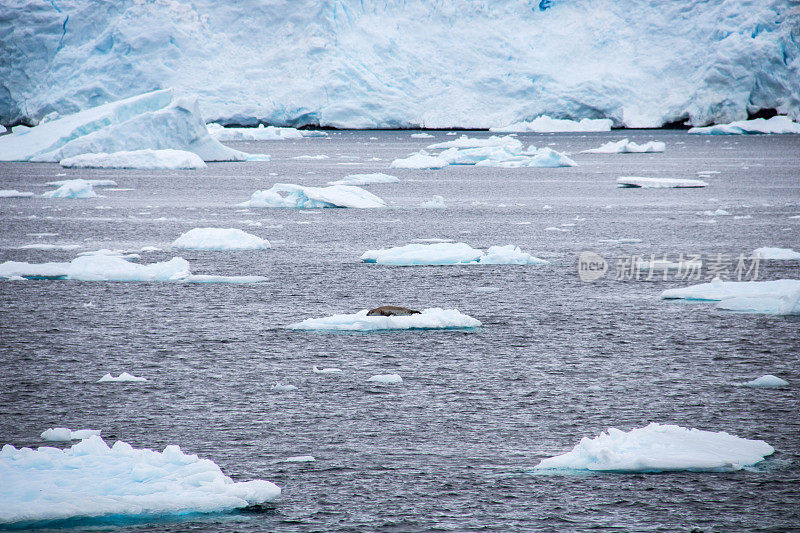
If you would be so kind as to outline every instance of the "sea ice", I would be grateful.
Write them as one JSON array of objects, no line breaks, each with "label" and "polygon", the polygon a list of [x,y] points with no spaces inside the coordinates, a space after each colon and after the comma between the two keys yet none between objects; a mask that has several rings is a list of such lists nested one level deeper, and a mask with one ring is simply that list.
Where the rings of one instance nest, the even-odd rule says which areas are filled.
[{"label": "sea ice", "polygon": [[718,209],[711,211],[713,210],[708,210],[697,214],[701,214],[705,216],[731,216],[731,213],[723,209],[719,208]]},{"label": "sea ice", "polygon": [[[117,187],[117,182],[113,180],[109,179],[84,179],[84,181],[88,183],[94,187]],[[56,181],[50,181],[46,183],[47,185],[59,187],[71,182],[75,180],[58,180]]]},{"label": "sea ice", "polygon": [[737,121],[726,124],[721,124],[704,127],[695,127],[690,129],[688,133],[693,134],[726,135],[757,134],[796,134],[800,133],[800,125],[787,116],[776,116],[769,119],[757,118],[759,119]]},{"label": "sea ice", "polygon": [[619,187],[628,188],[695,188],[706,187],[708,184],[702,180],[692,179],[654,178],[642,177],[620,177],[616,180]]},{"label": "sea ice", "polygon": [[127,372],[122,372],[119,376],[113,377],[110,373],[103,376],[98,380],[98,384],[100,382],[144,382],[149,381],[143,377],[138,377],[131,374]]},{"label": "sea ice", "polygon": [[800,252],[797,252],[792,249],[786,248],[762,247],[753,251],[753,257],[755,257],[766,260],[800,260]]},{"label": "sea ice", "polygon": [[540,259],[520,250],[517,246],[512,245],[502,246],[493,246],[486,252],[474,248],[464,243],[454,243],[443,242],[430,244],[410,244],[403,246],[377,250],[368,250],[361,256],[362,262],[402,266],[423,265],[485,264],[546,264],[547,261]]},{"label": "sea ice", "polygon": [[399,182],[399,178],[394,176],[381,173],[373,173],[369,174],[351,174],[346,176],[342,179],[328,182],[328,185],[341,185],[362,186],[379,183],[392,183]]},{"label": "sea ice", "polygon": [[83,246],[75,244],[57,244],[35,243],[21,246],[17,248],[20,249],[48,250],[72,250],[79,249]]},{"label": "sea ice", "polygon": [[366,309],[353,314],[340,314],[317,319],[309,319],[287,326],[288,329],[303,330],[338,331],[367,331],[390,330],[429,329],[458,329],[479,327],[481,322],[454,309],[429,308],[424,310],[419,314],[404,316],[367,316],[368,310]]},{"label": "sea ice", "polygon": [[[380,208],[386,206],[385,202],[380,198],[359,187],[343,185],[337,185],[326,187],[309,187],[292,184],[286,184],[278,183],[268,190],[256,191],[250,200],[237,205],[243,207],[316,208],[350,207],[355,208]],[[282,197],[280,193],[287,193]]]},{"label": "sea ice", "polygon": [[613,123],[611,119],[581,119],[581,121],[554,119],[544,115],[538,117],[533,120],[528,122],[524,121],[513,123],[506,126],[489,128],[493,132],[516,132],[520,133],[529,132],[545,133],[554,132],[605,132],[610,130]]},{"label": "sea ice", "polygon": [[316,460],[314,456],[308,455],[304,455],[302,456],[292,456],[276,461],[277,462],[288,462],[292,463],[311,462],[315,462]]},{"label": "sea ice", "polygon": [[254,128],[246,127],[224,127],[217,123],[208,123],[206,126],[211,137],[219,141],[261,141],[284,140],[299,139],[303,138],[303,134],[299,130],[289,127],[283,127],[265,126],[261,124]]},{"label": "sea ice", "polygon": [[457,148],[461,149],[468,148],[503,147],[511,151],[520,150],[523,148],[523,143],[513,136],[491,136],[487,138],[471,138],[466,135],[462,135],[458,139],[432,144],[427,147],[429,149],[444,149]]},{"label": "sea ice", "polygon": [[161,452],[145,449],[136,449],[126,442],[118,441],[110,448],[100,436],[92,436],[64,450],[48,447],[17,449],[7,443],[0,452],[0,471],[3,481],[0,485],[0,524],[25,525],[43,521],[110,516],[145,516],[178,515],[227,511],[273,500],[280,495],[280,488],[264,479],[237,483],[225,475],[214,461],[183,453],[177,445],[169,445]]},{"label": "sea ice", "polygon": [[800,280],[785,279],[768,281],[758,281],[728,282],[715,279],[714,281],[682,288],[665,290],[661,296],[666,299],[677,299],[719,301],[716,308],[732,311],[767,314],[784,315],[793,315],[800,314]]},{"label": "sea ice", "polygon": [[165,149],[158,150],[144,149],[143,150],[123,151],[111,153],[87,153],[61,159],[60,166],[70,168],[94,168],[158,170],[163,169],[201,169],[207,167],[206,163],[195,153],[183,150]]},{"label": "sea ice", "polygon": [[757,388],[779,388],[788,386],[790,384],[788,382],[780,378],[773,375],[768,374],[755,379],[744,384],[744,386],[748,387]]},{"label": "sea ice", "polygon": [[592,439],[584,437],[570,452],[543,460],[536,466],[535,470],[583,470],[628,473],[646,473],[683,471],[706,472],[726,472],[739,470],[745,466],[754,465],[773,453],[774,449],[764,441],[744,439],[724,432],[713,432],[670,425],[652,423],[647,426],[626,432],[613,428]]},{"label": "sea ice", "polygon": [[518,246],[510,245],[504,246],[491,246],[479,260],[479,264],[488,264],[509,265],[513,264],[520,265],[543,264],[548,264],[549,262],[522,251]]},{"label": "sea ice", "polygon": [[77,430],[71,430],[67,428],[49,428],[41,434],[42,441],[63,442],[74,440],[80,440],[87,439],[93,436],[100,436],[102,430],[93,430],[89,429]]},{"label": "sea ice", "polygon": [[432,156],[423,150],[404,158],[399,158],[392,161],[389,168],[408,169],[437,169],[445,167],[449,165],[449,162],[438,157]]},{"label": "sea ice", "polygon": [[585,150],[581,153],[613,154],[632,153],[645,153],[664,152],[666,146],[664,142],[656,141],[651,141],[640,145],[625,138],[616,142],[611,141],[598,148]]},{"label": "sea ice", "polygon": [[321,369],[316,366],[313,367],[313,372],[316,374],[328,374],[341,373],[342,371],[341,369],[337,368],[323,368]]},{"label": "sea ice", "polygon": [[433,135],[423,132],[419,132],[421,133],[414,133],[409,136],[412,138],[430,138],[434,137]]},{"label": "sea ice", "polygon": [[172,247],[182,249],[205,250],[258,250],[270,248],[270,243],[266,240],[238,229],[212,228],[195,228],[184,233],[172,243]]},{"label": "sea ice", "polygon": [[480,141],[487,141],[474,147],[462,147],[454,146],[446,149],[434,157],[446,161],[451,165],[471,165],[487,167],[502,167],[507,168],[530,167],[545,167],[549,168],[578,165],[564,154],[546,147],[539,149],[532,145],[523,151],[521,142],[513,138],[494,137],[487,139],[471,139],[463,137],[457,140],[430,146],[440,146],[452,144],[466,145]]},{"label": "sea ice", "polygon": [[21,191],[6,189],[8,190],[0,190],[0,198],[27,198],[34,197],[36,193],[30,192],[21,192]]},{"label": "sea ice", "polygon": [[271,388],[271,390],[278,392],[291,392],[289,391],[297,390],[298,387],[295,386],[290,384],[285,384],[275,383]]},{"label": "sea ice", "polygon": [[69,198],[84,199],[97,197],[97,194],[94,192],[92,184],[86,180],[80,179],[74,179],[72,180],[66,180],[61,186],[54,190],[45,192],[42,196],[52,198]]},{"label": "sea ice", "polygon": [[435,195],[430,199],[422,202],[417,206],[421,208],[432,209],[444,209],[447,207],[443,197],[439,195]]},{"label": "sea ice", "polygon": [[368,382],[374,382],[382,384],[398,384],[403,382],[402,377],[398,374],[381,374],[375,375],[367,379]]}]

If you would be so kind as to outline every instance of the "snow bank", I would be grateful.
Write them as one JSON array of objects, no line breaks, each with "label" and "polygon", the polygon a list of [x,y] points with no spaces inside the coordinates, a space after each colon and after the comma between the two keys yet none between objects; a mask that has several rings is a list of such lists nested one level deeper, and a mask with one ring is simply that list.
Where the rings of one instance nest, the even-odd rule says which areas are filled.
[{"label": "snow bank", "polygon": [[770,260],[800,260],[800,252],[797,252],[792,249],[788,248],[763,247],[754,250],[752,255],[761,259]]},{"label": "snow bank", "polygon": [[199,169],[207,167],[206,163],[195,153],[182,150],[165,149],[159,150],[145,149],[143,150],[123,151],[111,153],[88,153],[62,159],[60,165],[67,168],[112,168],[117,169],[122,168],[156,170],[163,169]]},{"label": "snow bank", "polygon": [[417,206],[421,208],[432,209],[444,209],[447,207],[443,197],[439,195],[435,195],[430,199],[422,202]]},{"label": "snow bank", "polygon": [[318,319],[307,319],[301,322],[289,325],[286,329],[303,330],[341,331],[409,330],[414,329],[451,329],[474,328],[480,326],[481,322],[454,309],[429,308],[424,310],[419,314],[404,316],[367,316],[368,310],[366,309],[353,314],[340,314]]},{"label": "snow bank", "polygon": [[207,250],[257,250],[270,248],[270,243],[266,240],[238,229],[210,228],[195,228],[184,233],[172,243],[172,247],[182,249]]},{"label": "snow bank", "polygon": [[42,197],[57,198],[74,198],[79,199],[94,198],[98,195],[94,192],[92,184],[89,181],[81,179],[75,179],[73,180],[65,180],[62,185],[55,190],[43,193]]},{"label": "snow bank", "polygon": [[776,116],[769,119],[758,118],[758,119],[737,121],[726,124],[721,124],[712,126],[691,128],[688,133],[693,134],[722,135],[763,134],[796,134],[800,133],[800,125],[787,116]]},{"label": "snow bank", "polygon": [[264,126],[264,124],[260,124],[255,128],[229,127],[224,127],[217,123],[209,123],[206,126],[211,137],[219,141],[262,141],[283,140],[300,139],[304,137],[301,132],[295,128],[285,127]]},{"label": "snow bank", "polygon": [[110,373],[103,376],[98,380],[98,383],[103,382],[147,382],[148,380],[143,377],[138,377],[131,374],[127,372],[122,372],[119,376],[113,377]]},{"label": "snow bank", "polygon": [[519,133],[530,132],[546,133],[551,132],[605,132],[610,131],[613,123],[611,119],[582,119],[579,121],[555,119],[545,115],[536,118],[530,122],[523,121],[510,124],[506,126],[489,128],[492,132],[515,132]]},{"label": "snow bank", "polygon": [[619,187],[630,188],[698,188],[705,187],[709,184],[705,181],[694,179],[651,178],[646,177],[620,177],[616,180]]},{"label": "snow bank", "polygon": [[23,192],[15,190],[0,190],[0,198],[27,198],[34,197],[36,193],[30,192]]},{"label": "snow bank", "polygon": [[493,246],[486,252],[474,248],[464,243],[449,243],[443,242],[430,244],[410,244],[403,246],[379,250],[368,250],[361,256],[361,260],[368,263],[405,266],[418,265],[488,264],[546,264],[547,261],[540,259],[520,250],[517,246],[512,245],[502,246]]},{"label": "snow bank", "polygon": [[705,472],[725,472],[739,470],[745,466],[754,465],[773,453],[774,449],[764,441],[744,439],[724,432],[713,432],[686,428],[675,425],[652,424],[626,432],[612,427],[593,439],[583,438],[570,452],[542,460],[534,469],[583,470],[624,473],[686,471]]},{"label": "snow bank", "polygon": [[782,315],[795,315],[800,314],[800,280],[782,279],[783,280],[763,281],[727,282],[719,280],[677,289],[671,289],[663,291],[661,297],[667,299],[677,299],[719,301],[716,307],[724,310],[754,313]]},{"label": "snow bank", "polygon": [[379,183],[392,183],[399,182],[399,178],[394,176],[381,173],[372,173],[370,174],[350,174],[339,180],[328,182],[329,185],[341,185],[362,186]]},{"label": "snow bank", "polygon": [[64,442],[72,440],[80,440],[87,439],[93,436],[100,436],[102,430],[93,430],[89,429],[79,430],[71,430],[67,428],[51,428],[44,431],[41,435],[41,439],[45,441],[58,442]]},{"label": "snow bank", "polygon": [[[292,184],[284,184],[278,183],[268,190],[256,191],[250,200],[237,205],[244,207],[314,208],[350,207],[355,208],[380,208],[386,205],[382,199],[367,191],[356,186],[338,185],[326,187],[309,187]],[[287,193],[282,197],[280,193]]]},{"label": "snow bank", "polygon": [[0,490],[0,524],[10,524],[74,518],[112,516],[132,516],[219,512],[271,501],[280,495],[280,488],[265,480],[237,482],[226,476],[213,461],[184,453],[175,445],[167,446],[163,452],[134,448],[129,444],[118,440],[111,448],[98,436],[92,436],[65,450],[43,446],[36,450],[5,445],[0,452],[0,470],[3,480]]},{"label": "snow bank", "polygon": [[398,374],[381,374],[375,375],[367,379],[368,382],[374,382],[382,384],[398,384],[403,382],[402,377]]},{"label": "snow bank", "polygon": [[448,166],[450,163],[438,157],[432,156],[423,150],[404,158],[399,158],[392,161],[389,168],[406,169],[438,169]]},{"label": "snow bank", "polygon": [[109,153],[149,149],[155,150],[170,149],[190,151],[206,161],[241,161],[246,159],[247,154],[228,148],[209,136],[199,111],[196,97],[174,98],[171,88],[147,93],[96,107],[41,124],[23,132],[0,137],[0,161],[21,161],[56,162],[78,155],[92,153]]},{"label": "snow bank", "polygon": [[656,141],[651,141],[640,145],[625,138],[616,142],[609,142],[598,148],[585,150],[581,153],[613,154],[632,153],[649,153],[664,152],[666,146],[664,142]]},{"label": "snow bank", "polygon": [[747,387],[758,388],[779,388],[788,386],[790,384],[784,380],[773,375],[765,375],[748,382],[743,385]]}]

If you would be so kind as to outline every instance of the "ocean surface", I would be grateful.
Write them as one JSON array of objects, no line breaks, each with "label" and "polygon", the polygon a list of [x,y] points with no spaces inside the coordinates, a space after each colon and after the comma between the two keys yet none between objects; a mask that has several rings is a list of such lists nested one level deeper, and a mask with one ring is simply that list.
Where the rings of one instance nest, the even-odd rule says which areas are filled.
[{"label": "ocean surface", "polygon": [[[660,300],[662,290],[701,282],[662,277],[616,280],[633,254],[677,261],[681,253],[733,259],[765,245],[799,249],[800,209],[800,135],[706,137],[662,130],[580,134],[519,134],[524,141],[570,153],[579,167],[506,169],[453,166],[440,170],[388,170],[391,160],[453,136],[415,139],[406,131],[345,131],[294,141],[228,143],[239,150],[272,155],[270,162],[214,163],[199,171],[75,170],[52,164],[0,163],[0,188],[43,193],[47,181],[73,178],[114,179],[118,187],[96,188],[98,199],[0,199],[0,261],[68,261],[82,250],[160,248],[142,255],[141,263],[185,257],[196,274],[262,275],[269,281],[253,284],[112,283],[44,280],[0,283],[0,444],[42,446],[39,434],[48,427],[101,428],[108,443],[120,438],[138,448],[162,449],[170,443],[214,461],[234,480],[268,479],[284,489],[276,502],[238,512],[164,519],[73,521],[54,526],[142,531],[690,531],[784,531],[800,529],[800,318],[715,311],[713,304]],[[651,422],[668,423],[765,440],[778,451],[757,466],[731,473],[608,474],[539,474],[535,464],[611,427],[629,430]],[[286,330],[292,322],[383,305],[455,308],[484,322],[477,330],[332,334]],[[282,182],[315,185],[364,172],[387,172],[402,181],[367,187],[390,204],[388,209],[248,209],[236,207],[254,192]],[[388,267],[359,262],[363,251],[410,243],[418,239],[450,239],[479,248],[512,243],[552,263],[545,266],[489,266]],[[171,241],[194,227],[237,227],[272,241],[272,250],[231,252],[170,250]],[[703,189],[628,189],[615,187],[618,176],[696,178],[698,171],[713,171]],[[637,142],[665,140],[666,153],[618,155],[577,153],[626,136]],[[608,260],[608,274],[591,284],[578,279],[577,255],[589,249]],[[761,261],[757,279],[800,278],[800,262]],[[767,373],[789,380],[790,388],[759,390],[740,385]],[[96,383],[103,374],[126,371],[150,379],[147,383]],[[379,373],[400,373],[404,383],[386,387],[365,380]],[[20,245],[79,244],[79,250],[29,250]],[[435,194],[444,197],[447,209],[417,208]],[[314,463],[274,462],[297,455],[315,455]],[[315,375],[312,366],[342,368],[341,375]],[[296,385],[292,392],[272,391],[275,383]],[[293,157],[322,154],[329,159],[300,160]],[[702,215],[721,208],[730,216]]]}]

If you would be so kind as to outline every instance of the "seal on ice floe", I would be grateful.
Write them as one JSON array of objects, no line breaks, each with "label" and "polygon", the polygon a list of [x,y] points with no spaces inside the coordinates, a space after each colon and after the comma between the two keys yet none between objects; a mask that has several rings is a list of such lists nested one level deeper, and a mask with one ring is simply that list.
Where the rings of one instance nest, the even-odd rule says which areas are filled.
[{"label": "seal on ice floe", "polygon": [[367,314],[367,316],[407,316],[415,314],[421,314],[421,311],[413,310],[408,308],[388,305],[384,306],[381,306],[370,310]]}]

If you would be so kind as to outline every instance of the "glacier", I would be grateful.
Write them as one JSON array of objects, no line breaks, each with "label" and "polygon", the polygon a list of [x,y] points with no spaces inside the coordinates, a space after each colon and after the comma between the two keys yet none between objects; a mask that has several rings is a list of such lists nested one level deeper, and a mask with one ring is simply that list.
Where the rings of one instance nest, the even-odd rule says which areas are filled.
[{"label": "glacier", "polygon": [[417,0],[302,0],[265,6],[260,0],[220,3],[209,0],[123,1],[76,0],[70,3],[17,0],[0,21],[0,124],[34,124],[53,112],[62,116],[126,97],[168,87],[198,93],[205,120],[227,125],[254,126],[260,123],[283,126],[474,128],[500,127],[546,115],[555,119],[611,119],[615,126],[650,127],[685,121],[696,126],[742,120],[762,108],[800,119],[800,13],[786,0],[741,3],[737,0],[655,2],[651,0],[554,0],[549,10],[539,10],[537,0],[458,1],[433,3]]}]

